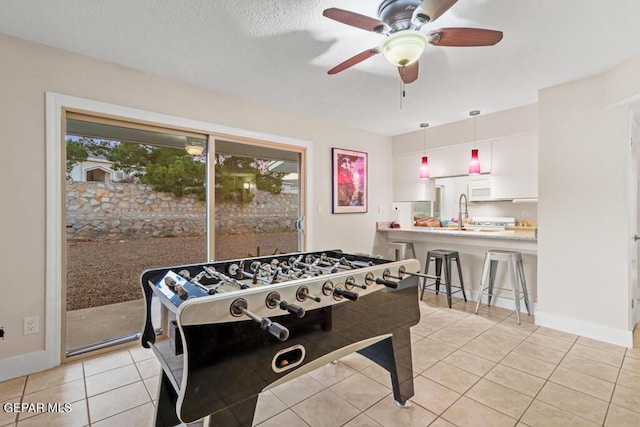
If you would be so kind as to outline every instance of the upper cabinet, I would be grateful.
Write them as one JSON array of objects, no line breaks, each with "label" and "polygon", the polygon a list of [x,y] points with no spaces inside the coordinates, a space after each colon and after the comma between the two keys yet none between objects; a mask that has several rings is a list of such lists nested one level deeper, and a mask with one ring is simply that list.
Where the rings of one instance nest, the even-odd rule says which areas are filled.
[{"label": "upper cabinet", "polygon": [[[419,178],[420,162],[423,151],[393,155],[393,200],[397,202],[406,201],[435,200],[434,178],[453,177],[462,176],[469,185],[468,189],[470,201],[510,200],[515,199],[536,199],[538,195],[538,138],[536,133],[511,136],[493,140],[445,147],[427,150],[431,179],[423,180]],[[468,169],[473,147],[478,149],[482,176],[468,177]]]},{"label": "upper cabinet", "polygon": [[392,170],[393,188],[393,202],[426,201],[435,200],[435,184],[433,179],[420,179],[419,177],[421,162],[421,156],[414,153],[406,154],[393,156]]},{"label": "upper cabinet", "polygon": [[522,134],[492,141],[491,199],[534,199],[538,197],[538,134]]},{"label": "upper cabinet", "polygon": [[492,171],[492,142],[480,142],[476,144],[464,144],[427,150],[426,153],[429,159],[430,171],[430,176],[434,178],[464,175],[468,174],[469,163],[471,159],[471,150],[475,148],[479,150],[479,158],[481,169],[481,173],[487,173]]}]

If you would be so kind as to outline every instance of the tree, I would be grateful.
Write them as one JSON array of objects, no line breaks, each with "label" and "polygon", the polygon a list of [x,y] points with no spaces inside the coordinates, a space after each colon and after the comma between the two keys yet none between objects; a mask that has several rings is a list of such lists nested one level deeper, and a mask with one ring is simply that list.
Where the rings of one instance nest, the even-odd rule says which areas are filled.
[{"label": "tree", "polygon": [[181,155],[179,156],[170,156],[166,157],[164,162],[160,162],[156,163],[152,162],[147,163],[145,174],[141,176],[142,182],[151,185],[154,190],[172,193],[178,197],[181,197],[188,194],[197,194],[200,200],[206,200],[205,186],[206,182],[206,166],[204,162],[195,161],[188,155]]},{"label": "tree", "polygon": [[101,146],[105,152],[105,156],[109,161],[113,162],[113,169],[120,170],[138,177],[142,176],[148,163],[150,162],[152,152],[157,149],[141,144],[126,142],[120,142],[109,147],[103,143]]},{"label": "tree", "polygon": [[78,140],[66,139],[66,173],[67,179],[71,179],[71,172],[76,164],[80,163],[84,161],[88,158],[89,152],[85,144],[83,144],[82,140]]},{"label": "tree", "polygon": [[[142,182],[149,185],[156,191],[168,192],[180,197],[189,194],[196,194],[203,201],[206,197],[206,156],[192,157],[179,148],[153,146],[135,143],[104,140],[96,140],[89,138],[81,138],[76,140],[68,139],[67,144],[67,175],[69,175],[74,165],[87,159],[89,155],[102,156],[113,163],[113,169],[120,170],[137,177]],[[216,196],[227,200],[240,193],[244,202],[250,201],[253,197],[253,192],[244,192],[244,183],[248,181],[255,182],[257,189],[277,194],[281,193],[283,173],[268,170],[269,161],[247,157],[216,154],[215,170]]]},{"label": "tree", "polygon": [[257,190],[266,191],[275,194],[279,194],[282,189],[282,179],[285,174],[268,170],[269,161],[247,157],[216,154],[215,170],[216,194],[216,198],[221,201],[233,200],[236,193],[242,193],[242,202],[249,202],[253,197],[253,193],[246,193],[243,186],[246,181],[255,181]]}]

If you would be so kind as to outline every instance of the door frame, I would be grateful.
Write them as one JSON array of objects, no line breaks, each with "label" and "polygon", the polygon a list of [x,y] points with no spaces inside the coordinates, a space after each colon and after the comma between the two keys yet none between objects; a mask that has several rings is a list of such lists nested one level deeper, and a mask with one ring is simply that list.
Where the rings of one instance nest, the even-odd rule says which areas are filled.
[{"label": "door frame", "polygon": [[640,229],[640,150],[638,146],[640,143],[640,126],[636,117],[640,112],[640,107],[631,106],[630,111],[630,129],[629,133],[630,143],[629,188],[630,198],[630,234],[632,238],[630,245],[630,294],[631,298],[630,311],[630,330],[633,331],[637,323],[640,322],[640,308],[638,302],[640,295],[640,243],[633,238],[639,234]]},{"label": "door frame", "polygon": [[[306,231],[306,246],[310,246],[312,241],[312,198],[313,164],[306,160],[313,158],[313,145],[311,141],[260,132],[190,119],[134,108],[51,92],[46,92],[45,97],[46,119],[46,188],[45,301],[46,305],[45,324],[45,349],[33,363],[34,371],[47,369],[58,365],[65,359],[65,355],[62,301],[64,265],[64,238],[65,234],[64,211],[64,166],[65,113],[67,109],[107,116],[112,116],[137,122],[182,129],[189,129],[215,137],[225,136],[303,148],[306,154],[303,158],[306,171],[303,184],[306,189],[306,198],[303,203],[304,211],[307,216],[303,218]],[[208,208],[209,222],[213,217],[213,208]],[[208,144],[209,153],[214,148],[212,144]],[[208,161],[212,161],[213,156],[208,155]],[[209,165],[208,170],[211,171],[213,165]],[[208,234],[208,240],[214,236]],[[209,249],[213,244],[209,241]]]}]

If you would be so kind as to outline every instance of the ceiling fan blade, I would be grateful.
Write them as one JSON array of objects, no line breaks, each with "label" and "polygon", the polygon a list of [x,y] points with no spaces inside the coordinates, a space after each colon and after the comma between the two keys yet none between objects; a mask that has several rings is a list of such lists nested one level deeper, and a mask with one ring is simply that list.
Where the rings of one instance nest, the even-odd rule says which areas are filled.
[{"label": "ceiling fan blade", "polygon": [[407,84],[414,82],[418,77],[419,68],[418,61],[416,61],[404,67],[397,67],[401,78],[404,83]]},{"label": "ceiling fan blade", "polygon": [[499,31],[485,29],[467,28],[445,28],[428,32],[429,44],[441,46],[465,47],[482,46],[489,46],[494,45],[501,41],[503,37],[503,33]]},{"label": "ceiling fan blade", "polygon": [[376,19],[364,15],[337,8],[330,8],[323,11],[323,16],[324,16],[342,23],[369,31],[380,33],[384,32],[384,31],[387,26],[382,22]]},{"label": "ceiling fan blade", "polygon": [[454,5],[458,0],[423,0],[421,5],[418,7],[419,13],[423,13],[429,17],[428,23],[434,21]]},{"label": "ceiling fan blade", "polygon": [[371,48],[360,53],[350,58],[338,65],[328,71],[328,74],[332,75],[342,71],[355,65],[379,53],[378,48]]}]

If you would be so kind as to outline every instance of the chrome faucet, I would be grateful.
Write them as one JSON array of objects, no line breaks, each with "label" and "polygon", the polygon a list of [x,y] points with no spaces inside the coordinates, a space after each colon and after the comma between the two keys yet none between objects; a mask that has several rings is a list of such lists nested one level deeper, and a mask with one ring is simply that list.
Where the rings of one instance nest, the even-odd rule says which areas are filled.
[{"label": "chrome faucet", "polygon": [[[458,226],[458,230],[462,230],[463,224],[463,214],[467,219],[468,217],[468,202],[467,197],[465,193],[461,193],[459,200],[459,205]],[[464,212],[463,209],[462,204],[464,198]]]}]

